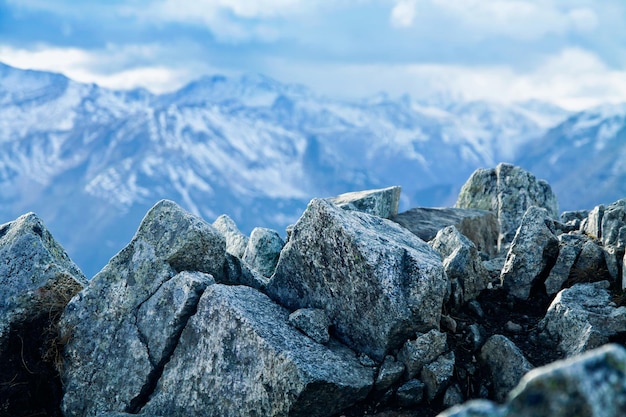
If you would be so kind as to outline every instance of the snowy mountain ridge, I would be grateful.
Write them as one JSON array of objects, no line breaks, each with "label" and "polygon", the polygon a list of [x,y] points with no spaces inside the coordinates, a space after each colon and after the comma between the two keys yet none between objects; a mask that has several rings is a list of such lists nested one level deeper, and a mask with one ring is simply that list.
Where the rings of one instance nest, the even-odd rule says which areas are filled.
[{"label": "snowy mountain ridge", "polygon": [[[568,123],[572,131],[584,130],[585,118],[542,102],[531,102],[506,105],[484,102],[419,103],[406,96],[396,99],[383,95],[360,100],[338,100],[317,95],[303,86],[283,84],[259,74],[233,78],[218,76],[204,77],[171,94],[155,95],[143,90],[117,91],[75,82],[57,74],[21,70],[0,64],[0,209],[0,224],[28,211],[36,211],[88,275],[94,273],[131,238],[124,234],[136,228],[143,214],[159,199],[168,198],[210,221],[222,213],[230,215],[245,233],[255,226],[266,226],[280,230],[297,219],[310,199],[361,189],[402,185],[402,208],[453,204],[461,185],[476,168],[493,166],[502,161],[517,163],[541,142],[562,125]],[[599,143],[613,144],[612,134],[619,131],[619,110],[615,110],[615,125],[608,126],[602,117],[587,121],[605,126],[598,133]]]}]

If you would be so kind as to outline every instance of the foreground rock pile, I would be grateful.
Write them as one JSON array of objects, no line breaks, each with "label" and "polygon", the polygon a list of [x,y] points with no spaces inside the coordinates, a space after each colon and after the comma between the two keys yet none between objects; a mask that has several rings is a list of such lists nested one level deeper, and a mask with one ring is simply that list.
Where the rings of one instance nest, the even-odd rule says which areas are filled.
[{"label": "foreground rock pile", "polygon": [[400,416],[622,416],[626,408],[626,326],[624,250],[626,246],[626,199],[587,211],[558,213],[556,199],[548,184],[518,167],[502,164],[494,169],[477,171],[464,186],[454,209],[417,208],[398,214],[399,188],[350,193],[330,199],[314,199],[284,239],[276,231],[258,228],[245,237],[230,218],[222,215],[211,225],[169,201],[160,201],[147,213],[131,242],[88,282],[33,213],[0,227],[0,415],[105,416]]}]

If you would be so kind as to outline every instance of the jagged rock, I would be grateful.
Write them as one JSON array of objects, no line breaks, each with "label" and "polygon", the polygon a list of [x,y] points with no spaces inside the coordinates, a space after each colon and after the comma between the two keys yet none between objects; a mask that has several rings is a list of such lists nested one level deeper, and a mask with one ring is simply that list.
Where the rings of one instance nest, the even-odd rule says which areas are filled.
[{"label": "jagged rock", "polygon": [[375,389],[379,392],[383,392],[389,389],[394,383],[398,381],[405,371],[405,366],[401,363],[395,360],[393,356],[387,355],[380,367],[375,383]]},{"label": "jagged rock", "polygon": [[418,404],[422,401],[424,397],[425,385],[422,381],[416,379],[412,379],[407,382],[398,388],[396,392],[396,400],[399,406],[404,407],[410,407],[414,406]]},{"label": "jagged rock", "polygon": [[141,412],[153,416],[210,416],[223,417],[248,415],[269,416],[329,416],[364,398],[372,387],[374,371],[360,365],[354,355],[350,356],[343,351],[333,351],[311,340],[288,324],[288,311],[274,303],[265,295],[249,287],[216,285],[208,287],[200,301],[197,312],[189,321],[181,336],[177,347],[158,382],[155,392]]},{"label": "jagged rock", "polygon": [[401,191],[401,186],[388,187],[388,188],[347,193],[331,198],[326,199],[346,210],[354,210],[388,219],[397,215]]},{"label": "jagged rock", "polygon": [[393,349],[397,348],[413,334],[438,328],[444,296],[448,283],[439,255],[427,244],[405,229],[388,220],[355,211],[345,211],[324,200],[314,198],[294,227],[291,238],[282,251],[275,273],[266,287],[267,293],[281,304],[293,310],[300,308],[323,308],[333,323],[337,336],[347,345],[380,361]]},{"label": "jagged rock", "polygon": [[454,226],[475,245],[478,250],[490,256],[495,256],[497,252],[497,244],[500,231],[497,218],[492,212],[485,210],[454,208],[413,208],[390,218],[409,230],[425,241],[433,240],[439,230],[449,226]]},{"label": "jagged rock", "polygon": [[590,211],[586,219],[583,220],[581,224],[581,230],[587,235],[596,239],[600,239],[602,235],[602,218],[604,214],[605,205],[599,205]]},{"label": "jagged rock", "polygon": [[248,243],[249,238],[239,230],[235,222],[228,216],[224,214],[218,217],[212,224],[224,237],[226,241],[226,251],[231,254],[239,258],[242,258]]},{"label": "jagged rock", "polygon": [[626,307],[616,307],[610,303],[611,295],[608,281],[577,284],[558,293],[549,307],[545,316],[539,324],[540,328],[549,336],[557,341],[560,348],[568,357],[597,347],[608,342],[610,337],[621,332],[626,332]]},{"label": "jagged rock", "polygon": [[502,285],[515,297],[519,299],[527,299],[530,294],[531,288],[536,279],[540,279],[542,274],[547,274],[546,268],[553,265],[558,255],[558,240],[553,232],[551,216],[546,209],[534,206],[529,208],[522,219],[521,224],[511,244],[501,276]]},{"label": "jagged rock", "polygon": [[599,349],[568,360],[558,361],[550,365],[529,372],[512,393],[506,408],[506,416],[561,417],[581,416],[592,417],[623,417],[626,404],[626,349],[617,345],[608,345]]},{"label": "jagged rock", "polygon": [[510,340],[504,336],[500,335],[493,335],[486,341],[481,350],[480,357],[481,361],[486,364],[491,374],[494,390],[494,396],[497,401],[503,401],[511,390],[517,385],[522,377],[533,368],[532,364],[526,359],[520,349]]},{"label": "jagged rock", "polygon": [[323,309],[304,308],[306,309],[300,309],[290,314],[289,319],[290,324],[317,342],[323,344],[327,344],[330,338],[328,330],[331,323]]},{"label": "jagged rock", "polygon": [[506,412],[503,407],[501,407],[490,401],[481,399],[469,401],[461,405],[457,405],[437,415],[437,417],[507,417]]},{"label": "jagged rock", "polygon": [[63,310],[72,297],[86,285],[87,281],[83,274],[53,237],[37,214],[29,213],[11,222],[0,225],[0,414],[18,416],[50,414],[58,413],[59,394],[61,386],[55,367],[59,366],[59,341],[57,333],[57,323]]},{"label": "jagged rock", "polygon": [[604,245],[610,245],[618,247],[622,247],[626,246],[626,199],[621,199],[611,204],[605,208],[601,220],[601,232],[599,237]]},{"label": "jagged rock", "polygon": [[447,348],[447,338],[446,334],[434,329],[424,334],[420,334],[415,340],[408,340],[397,354],[398,361],[404,364],[406,371],[407,380],[413,378],[418,375],[424,366],[430,363],[445,352]]},{"label": "jagged rock", "polygon": [[[63,409],[65,416],[92,416],[104,411],[136,412],[146,400],[162,368],[167,361],[182,329],[193,311],[200,294],[213,279],[207,274],[190,274],[182,271],[197,271],[223,278],[226,241],[222,235],[208,223],[186,212],[171,201],[163,200],[155,205],[146,215],[131,242],[111,260],[67,306],[60,323],[62,333],[70,337],[65,349],[63,378],[65,386]],[[160,320],[148,320],[144,314],[150,314]]]},{"label": "jagged rock", "polygon": [[561,213],[560,220],[565,225],[574,227],[576,230],[580,230],[580,226],[582,221],[587,218],[589,214],[589,210],[578,210],[576,211],[566,211]]},{"label": "jagged rock", "polygon": [[454,384],[447,388],[443,398],[443,403],[444,407],[448,408],[458,404],[460,404],[464,401],[464,397],[461,389],[458,384]]},{"label": "jagged rock", "polygon": [[563,234],[558,236],[559,244],[559,252],[556,261],[544,283],[547,294],[551,296],[560,291],[563,285],[569,278],[571,270],[579,256],[585,241],[584,237],[577,235]]},{"label": "jagged rock", "polygon": [[435,238],[429,243],[435,250],[439,252],[443,259],[444,269],[451,283],[451,289],[453,305],[459,306],[477,297],[482,290],[486,288],[490,277],[483,265],[478,252],[475,246],[468,238],[463,235],[453,226],[448,226],[438,232]]},{"label": "jagged rock", "polygon": [[537,180],[535,176],[519,167],[501,163],[494,169],[477,169],[462,187],[455,207],[489,210],[497,214],[500,230],[498,245],[500,250],[504,249],[508,243],[512,242],[522,218],[528,209],[533,205],[547,209],[547,215],[553,219],[559,218],[557,200],[548,183],[542,180]]},{"label": "jagged rock", "polygon": [[431,401],[438,395],[444,391],[449,385],[454,373],[455,359],[455,355],[452,351],[440,356],[434,361],[424,366],[421,371],[420,378],[424,383],[428,400]]},{"label": "jagged rock", "polygon": [[242,259],[255,270],[265,277],[270,277],[274,272],[281,251],[285,243],[278,233],[271,229],[257,227],[253,229],[249,241]]},{"label": "jagged rock", "polygon": [[250,268],[246,263],[236,256],[226,252],[225,261],[225,272],[224,276],[220,281],[220,283],[231,285],[245,285],[259,290],[263,290],[269,281],[269,278],[264,276],[257,271]]}]

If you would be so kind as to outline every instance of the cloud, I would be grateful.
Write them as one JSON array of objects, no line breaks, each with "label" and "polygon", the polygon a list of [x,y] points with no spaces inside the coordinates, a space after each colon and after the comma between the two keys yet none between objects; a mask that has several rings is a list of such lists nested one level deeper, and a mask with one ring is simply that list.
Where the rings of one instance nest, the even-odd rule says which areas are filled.
[{"label": "cloud", "polygon": [[399,0],[396,4],[392,9],[391,13],[390,20],[393,26],[398,27],[410,27],[413,23],[416,16],[417,0]]}]

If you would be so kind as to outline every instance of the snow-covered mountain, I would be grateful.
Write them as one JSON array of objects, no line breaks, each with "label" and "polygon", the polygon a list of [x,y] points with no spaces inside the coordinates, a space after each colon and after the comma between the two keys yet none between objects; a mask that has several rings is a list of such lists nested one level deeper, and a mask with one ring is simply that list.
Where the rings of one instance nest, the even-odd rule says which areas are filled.
[{"label": "snow-covered mountain", "polygon": [[[402,208],[453,204],[461,185],[477,167],[493,167],[500,161],[519,162],[536,168],[543,154],[536,145],[530,152],[524,147],[529,143],[547,145],[547,139],[565,133],[566,126],[583,122],[584,114],[572,115],[556,107],[537,102],[504,105],[484,102],[457,102],[419,103],[405,96],[395,100],[385,95],[350,101],[320,96],[302,86],[284,84],[259,75],[230,78],[216,76],[203,78],[173,93],[156,96],[144,90],[116,91],[74,82],[59,74],[19,70],[0,63],[0,224],[28,211],[36,211],[88,276],[98,271],[130,238],[148,208],[161,198],[170,198],[210,222],[223,212],[231,216],[245,233],[259,225],[280,230],[297,219],[312,197],[323,197],[360,189],[402,185]],[[623,122],[622,129],[604,127],[602,135],[620,135],[624,143]],[[552,182],[554,171],[535,171]],[[556,143],[545,151],[555,153],[561,146]],[[589,200],[581,199],[581,207],[589,207]]]}]

